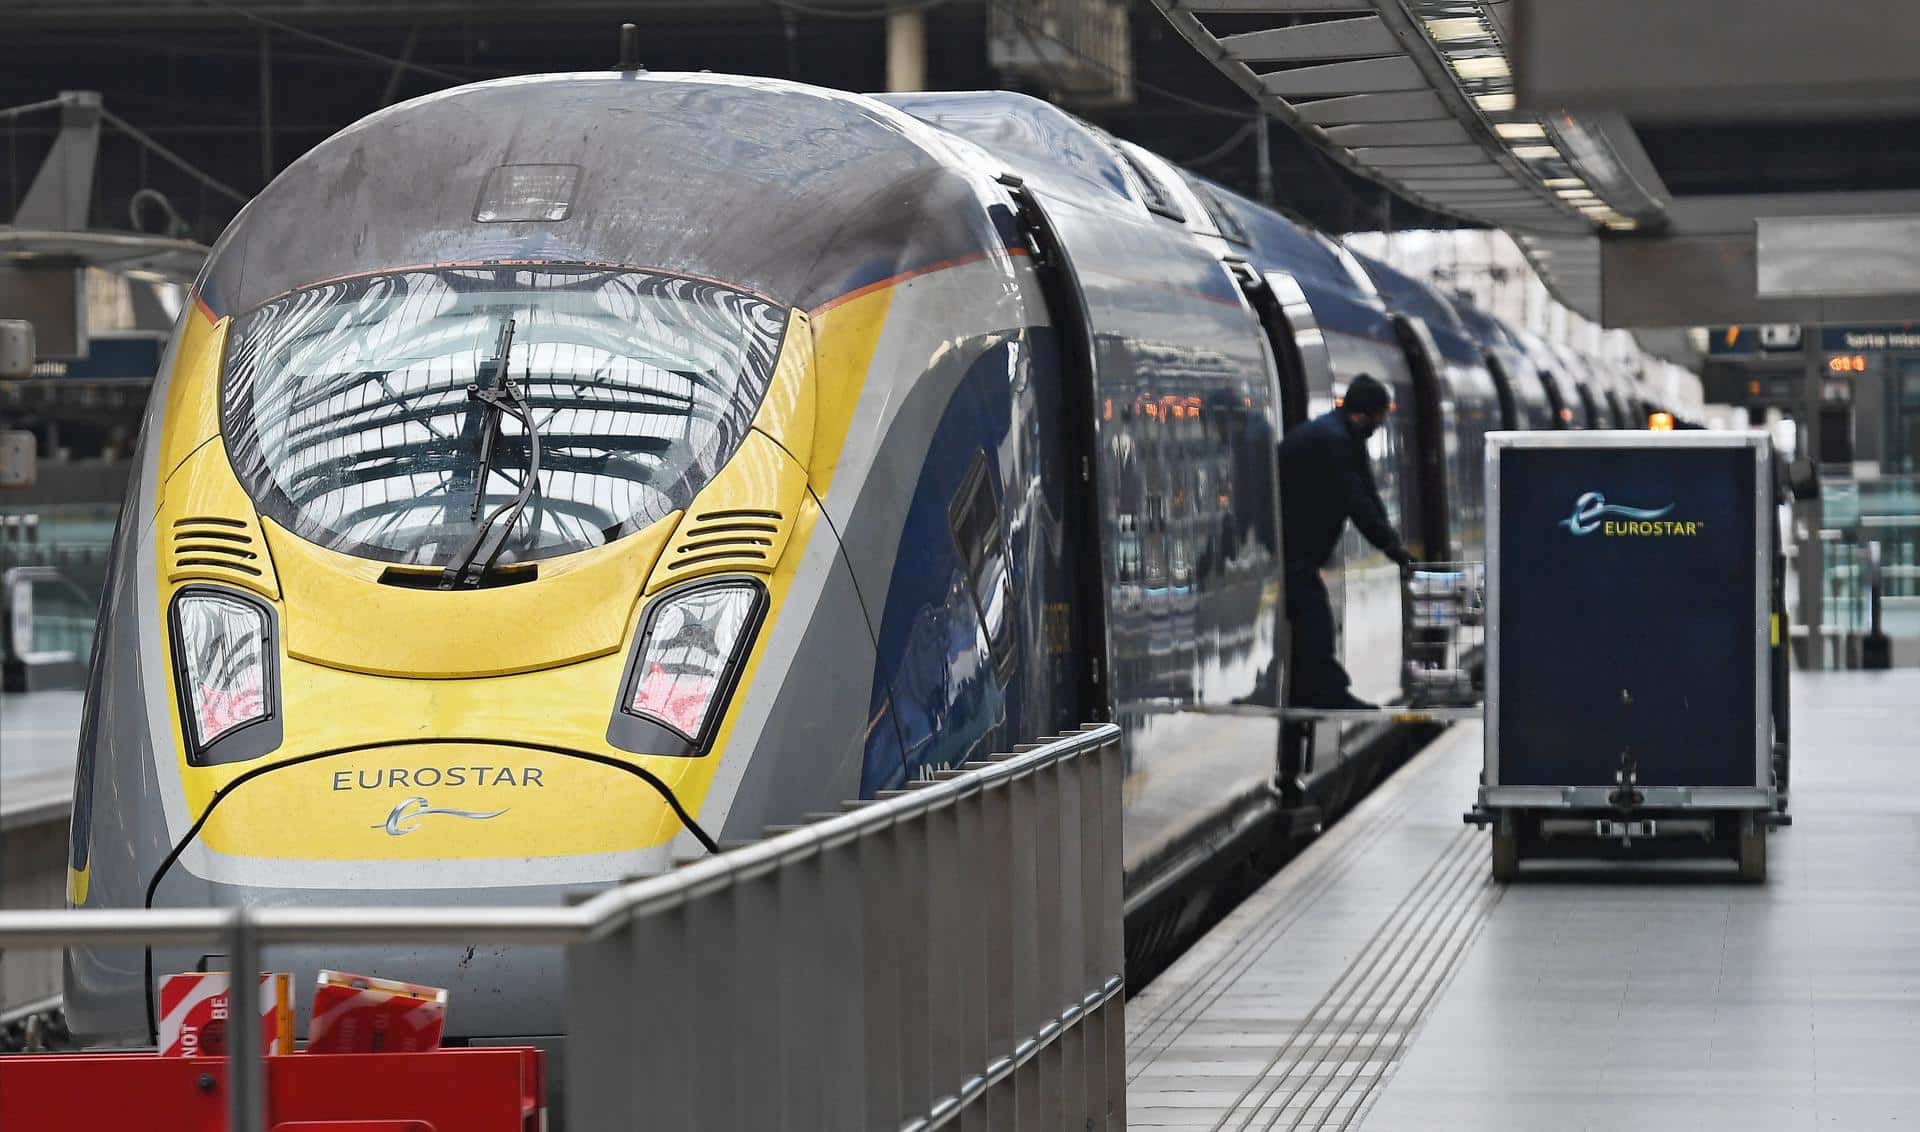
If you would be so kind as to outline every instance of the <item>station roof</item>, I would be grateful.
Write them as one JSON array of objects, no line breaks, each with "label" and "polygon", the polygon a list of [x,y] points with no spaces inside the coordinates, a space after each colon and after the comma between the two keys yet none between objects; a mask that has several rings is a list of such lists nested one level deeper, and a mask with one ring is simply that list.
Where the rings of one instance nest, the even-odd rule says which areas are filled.
[{"label": "station roof", "polygon": [[[14,58],[0,73],[0,110],[54,98],[61,91],[98,91],[100,105],[209,176],[211,184],[196,181],[136,144],[111,120],[100,136],[98,178],[90,209],[96,227],[126,228],[131,195],[143,187],[163,193],[198,243],[211,243],[245,200],[308,148],[382,106],[453,85],[509,75],[581,71],[613,65],[620,21],[638,24],[640,61],[653,70],[700,70],[781,78],[861,92],[887,88],[887,13],[903,7],[884,0],[552,0],[535,8],[506,0],[8,0],[6,20]],[[1144,5],[1126,9],[1129,33],[1116,41],[1118,98],[1087,98],[1055,79],[1107,65],[1080,57],[1039,25],[1018,27],[1017,44],[1031,36],[1046,50],[1021,66],[1008,66],[995,8],[984,0],[915,1],[925,21],[925,86],[935,90],[1012,89],[1046,97],[1113,133],[1252,197],[1257,196],[1255,108]],[[1427,211],[1334,162],[1290,130],[1270,130],[1279,202],[1326,232],[1458,225],[1461,219]],[[0,120],[0,135],[15,156],[9,191],[0,189],[0,222],[16,206],[58,129],[54,114]]]},{"label": "station roof", "polygon": [[1920,35],[1920,7],[1909,0],[1855,0],[1844,6],[1755,6],[1740,0],[1153,0],[1173,28],[1221,73],[1337,161],[1431,210],[1512,232],[1562,302],[1608,325],[1650,326],[1733,321],[1804,321],[1909,317],[1920,294],[1920,269],[1880,250],[1911,246],[1920,229]]}]

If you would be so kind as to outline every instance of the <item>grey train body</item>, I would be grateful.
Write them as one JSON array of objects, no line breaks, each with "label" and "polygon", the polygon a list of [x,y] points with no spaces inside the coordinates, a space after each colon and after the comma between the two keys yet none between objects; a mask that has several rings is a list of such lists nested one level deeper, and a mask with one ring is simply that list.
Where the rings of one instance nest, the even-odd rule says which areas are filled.
[{"label": "grey train body", "polygon": [[[1335,811],[1370,785],[1406,733],[1383,725],[1283,729],[1276,706],[1286,678],[1275,445],[1287,426],[1324,409],[1359,371],[1389,383],[1400,406],[1369,447],[1384,498],[1412,548],[1432,559],[1481,557],[1481,456],[1487,430],[1562,426],[1598,373],[1500,325],[1287,219],[1027,97],[992,92],[865,97],[721,75],[542,76],[463,87],[382,111],[303,155],[246,209],[216,247],[194,295],[215,316],[238,316],[315,283],[423,264],[556,262],[625,265],[727,283],[815,317],[880,285],[894,294],[809,544],[765,666],[733,695],[744,739],[729,747],[697,818],[726,840],[1085,722],[1111,718],[1125,729],[1128,930],[1143,942],[1190,917],[1207,876],[1257,853],[1289,806]],[[115,548],[86,708],[73,847],[93,907],[330,904],[555,904],[635,871],[556,877],[504,870],[486,882],[423,861],[377,889],[260,867],[222,876],[185,841],[193,820],[177,777],[156,578],[157,427],[170,393],[171,355],[161,371]],[[478,1040],[561,1034],[560,956],[548,950],[481,948],[286,952],[275,966],[348,968],[451,987],[450,1036]],[[1395,567],[1351,537],[1330,567],[1344,658],[1360,695],[1385,700],[1399,691],[1399,605]],[[105,1043],[150,1041],[150,973],[189,969],[207,957],[117,949],[69,953],[66,992],[76,1032]],[[488,226],[473,219],[482,178],[511,163],[577,166],[582,194],[569,223]]]}]

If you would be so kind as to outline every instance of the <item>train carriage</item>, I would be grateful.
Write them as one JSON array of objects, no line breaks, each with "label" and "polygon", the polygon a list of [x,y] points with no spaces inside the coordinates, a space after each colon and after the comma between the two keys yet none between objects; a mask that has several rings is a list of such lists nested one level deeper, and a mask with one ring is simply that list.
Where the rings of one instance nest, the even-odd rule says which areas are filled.
[{"label": "train carriage", "polygon": [[1522,345],[1498,319],[1463,302],[1454,302],[1454,308],[1462,323],[1484,353],[1486,366],[1500,400],[1500,427],[1509,430],[1549,430],[1560,426],[1551,388],[1543,379]]},{"label": "train carriage", "polygon": [[[1283,733],[1277,705],[1285,683],[1275,444],[1286,425],[1325,408],[1363,370],[1392,384],[1402,405],[1369,446],[1383,494],[1416,547],[1455,556],[1477,540],[1477,445],[1499,410],[1483,353],[1430,290],[1361,263],[1338,244],[1029,98],[995,93],[856,96],[758,78],[625,72],[515,78],[454,89],[380,111],[303,155],[247,206],[214,248],[160,366],[114,551],[87,696],[76,789],[68,894],[76,906],[553,904],[1036,737],[1112,717],[1125,729],[1128,930],[1154,938],[1192,916],[1203,877],[1261,851],[1288,808],[1333,808],[1367,784],[1399,730],[1331,724],[1302,747]],[[548,948],[424,948],[276,952],[276,967],[357,969],[449,987],[451,1041],[559,1040],[560,959]],[[218,957],[85,948],[67,955],[67,1006],[75,1031],[96,1042],[152,1041],[154,976]],[[1397,573],[1353,538],[1337,560],[1345,657],[1366,696],[1399,691]]]}]

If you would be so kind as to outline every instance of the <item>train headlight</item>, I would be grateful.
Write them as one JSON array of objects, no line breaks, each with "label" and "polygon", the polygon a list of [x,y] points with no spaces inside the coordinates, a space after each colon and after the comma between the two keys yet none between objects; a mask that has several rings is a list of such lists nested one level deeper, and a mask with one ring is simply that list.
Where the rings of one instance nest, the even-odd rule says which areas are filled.
[{"label": "train headlight", "polygon": [[258,725],[277,722],[275,704],[273,621],[271,611],[257,601],[226,590],[197,588],[181,592],[173,602],[172,625],[179,698],[192,761],[201,765],[255,757],[278,745],[278,727],[263,728]]},{"label": "train headlight", "polygon": [[737,679],[763,612],[765,593],[756,582],[730,578],[721,582],[700,584],[667,594],[655,602],[649,612],[623,694],[622,711],[662,725],[686,741],[693,754],[704,748]]}]

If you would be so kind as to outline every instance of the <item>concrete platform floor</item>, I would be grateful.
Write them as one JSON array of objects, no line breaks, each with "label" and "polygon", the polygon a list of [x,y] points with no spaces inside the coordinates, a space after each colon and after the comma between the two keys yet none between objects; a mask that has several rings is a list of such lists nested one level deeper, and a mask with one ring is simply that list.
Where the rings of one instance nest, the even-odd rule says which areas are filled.
[{"label": "concrete platform floor", "polygon": [[1464,724],[1439,738],[1129,1004],[1129,1127],[1140,1129],[1592,1130],[1865,1129],[1920,1126],[1920,672],[1795,674],[1794,826],[1771,836],[1768,884],[1744,886],[1720,863],[1525,864],[1520,881],[1503,889],[1489,882],[1487,836],[1459,823],[1472,800],[1480,758],[1480,728]]},{"label": "concrete platform floor", "polygon": [[71,802],[83,693],[78,690],[54,690],[23,693],[0,693],[0,829],[20,827],[57,819],[64,825]]}]

